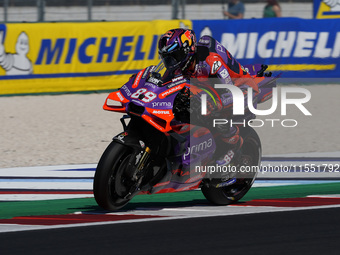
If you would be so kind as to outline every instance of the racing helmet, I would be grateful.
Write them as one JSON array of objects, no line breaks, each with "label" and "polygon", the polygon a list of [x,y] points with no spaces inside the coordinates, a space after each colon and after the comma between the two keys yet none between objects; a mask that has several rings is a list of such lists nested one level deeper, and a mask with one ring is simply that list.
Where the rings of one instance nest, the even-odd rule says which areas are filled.
[{"label": "racing helmet", "polygon": [[193,30],[187,29],[177,28],[179,29],[174,29],[170,30],[163,34],[159,40],[158,45],[159,54],[166,68],[172,70],[180,68],[183,71],[189,67],[191,61],[196,52],[196,38],[195,34]]}]

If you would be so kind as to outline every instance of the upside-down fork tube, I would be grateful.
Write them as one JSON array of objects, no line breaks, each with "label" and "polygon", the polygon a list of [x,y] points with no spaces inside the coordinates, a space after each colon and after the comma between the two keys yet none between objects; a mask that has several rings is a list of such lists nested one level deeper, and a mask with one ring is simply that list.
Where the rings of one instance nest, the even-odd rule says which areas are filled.
[{"label": "upside-down fork tube", "polygon": [[148,147],[147,146],[143,154],[143,155],[140,160],[138,164],[137,169],[139,171],[143,169],[145,165],[145,164],[149,158],[150,157],[151,149]]}]

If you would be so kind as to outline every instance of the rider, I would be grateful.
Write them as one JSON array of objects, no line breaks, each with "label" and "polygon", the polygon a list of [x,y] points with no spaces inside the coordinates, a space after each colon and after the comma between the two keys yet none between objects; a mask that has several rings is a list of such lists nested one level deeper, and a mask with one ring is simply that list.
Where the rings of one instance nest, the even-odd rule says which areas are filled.
[{"label": "rider", "polygon": [[[167,70],[167,74],[171,76],[182,75],[188,78],[196,78],[201,81],[207,80],[207,78],[219,78],[220,83],[231,84],[237,86],[244,91],[245,95],[249,86],[253,88],[254,93],[258,93],[258,89],[257,85],[250,74],[239,63],[217,40],[209,36],[202,36],[197,44],[195,34],[193,30],[180,28],[170,30],[161,36],[158,44],[159,54]],[[221,113],[228,109],[232,105],[231,94],[225,91],[221,94],[217,93],[213,86],[209,85],[203,85],[204,81],[201,85],[208,96],[207,109],[208,115],[212,113],[216,116],[216,113]],[[221,132],[223,142],[227,144],[232,152],[237,150],[243,145],[243,140],[240,135],[238,125],[226,128]],[[228,164],[226,155],[223,159],[216,162],[221,165]],[[195,93],[193,87],[190,87],[191,95]],[[243,118],[247,118],[245,115]]]}]

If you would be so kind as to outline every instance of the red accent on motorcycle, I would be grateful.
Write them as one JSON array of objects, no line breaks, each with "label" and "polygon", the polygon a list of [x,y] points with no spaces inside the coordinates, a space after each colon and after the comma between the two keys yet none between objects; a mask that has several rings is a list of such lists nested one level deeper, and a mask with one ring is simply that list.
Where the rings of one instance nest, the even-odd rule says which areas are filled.
[{"label": "red accent on motorcycle", "polygon": [[151,114],[159,118],[168,122],[172,121],[174,117],[172,110],[173,109],[166,109],[168,110],[161,109],[147,108],[146,106],[146,110]]},{"label": "red accent on motorcycle", "polygon": [[185,183],[194,183],[199,181],[203,179],[206,174],[207,173],[199,173],[201,174],[197,174],[185,181]]},{"label": "red accent on motorcycle", "polygon": [[199,187],[199,183],[196,183],[192,184],[188,183],[188,186],[181,188],[177,189],[171,188],[165,188],[155,193],[156,194],[167,193],[171,193],[184,191],[193,190],[197,189]]},{"label": "red accent on motorcycle", "polygon": [[162,92],[159,96],[160,99],[163,99],[168,96],[175,92],[176,92],[182,89],[185,85],[184,83],[182,84],[181,84],[169,89],[169,90]]},{"label": "red accent on motorcycle", "polygon": [[178,124],[180,125],[176,125],[172,126],[173,131],[174,131],[179,134],[184,134],[188,132],[195,127],[194,125],[186,124]]},{"label": "red accent on motorcycle", "polygon": [[206,128],[202,127],[200,128],[193,133],[193,137],[198,138],[205,135],[210,133],[210,131]]},{"label": "red accent on motorcycle", "polygon": [[164,133],[168,132],[172,129],[169,122],[165,122],[167,121],[161,119],[151,118],[150,116],[143,114],[141,117],[154,127],[160,131]]},{"label": "red accent on motorcycle", "polygon": [[272,98],[272,91],[269,92],[263,96],[261,100],[260,101],[261,103],[266,101]]},{"label": "red accent on motorcycle", "polygon": [[125,107],[122,103],[126,103],[130,101],[129,100],[123,97],[123,95],[118,91],[110,93],[105,102],[103,106],[103,108],[104,110],[113,111],[124,113],[126,112]]},{"label": "red accent on motorcycle", "polygon": [[153,186],[156,187],[164,186],[170,183],[170,181],[166,181],[168,182],[159,183]]},{"label": "red accent on motorcycle", "polygon": [[140,81],[145,69],[142,70],[138,73],[132,86],[132,88],[137,88],[139,84]]}]

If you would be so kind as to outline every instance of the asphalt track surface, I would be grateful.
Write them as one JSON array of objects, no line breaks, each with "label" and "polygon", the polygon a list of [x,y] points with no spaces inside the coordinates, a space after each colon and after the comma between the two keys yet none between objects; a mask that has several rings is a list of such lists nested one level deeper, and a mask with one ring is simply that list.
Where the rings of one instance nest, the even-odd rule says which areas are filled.
[{"label": "asphalt track surface", "polygon": [[[50,203],[35,201],[22,202],[13,200],[3,200],[3,208],[5,214],[1,215],[1,202],[0,206],[0,215],[3,231],[0,235],[0,255],[15,254],[339,254],[340,246],[339,238],[340,234],[339,179],[335,173],[324,173],[327,180],[314,184],[313,178],[306,182],[300,172],[292,175],[303,179],[299,181],[294,180],[296,185],[288,185],[290,181],[286,180],[286,186],[261,187],[267,180],[258,181],[257,188],[252,189],[248,198],[235,206],[219,207],[209,205],[206,200],[202,201],[202,194],[198,190],[180,194],[184,202],[172,202],[161,194],[151,202],[145,203],[147,197],[142,196],[125,211],[107,214],[94,204],[93,198],[70,199],[70,204],[63,205],[67,210],[59,207],[68,200],[50,200]],[[13,179],[3,176],[2,185],[18,185],[17,181],[23,177],[21,190],[32,182],[37,184],[36,188],[46,187],[46,180],[50,189],[56,178],[65,178],[69,175],[87,178],[94,171],[63,171],[53,168],[42,171],[39,167],[36,172],[31,169],[16,169],[0,171],[3,175],[7,172]],[[331,158],[307,158],[267,158],[265,162],[272,164],[281,164],[281,160],[287,164],[295,160],[300,163],[304,160],[308,162],[327,162],[331,164],[339,162],[338,154]],[[128,215],[141,216],[146,215],[159,217],[149,220],[104,222],[106,217],[114,216],[123,217]],[[71,223],[73,216],[77,218],[88,217],[100,217],[102,222],[79,225]],[[10,206],[16,204],[29,206],[31,212],[25,212],[26,208],[22,206],[22,210],[5,215]],[[27,227],[19,223],[23,218],[13,216],[36,215],[30,217]],[[47,220],[55,221],[50,227],[32,220]],[[66,185],[75,185],[73,180],[65,179]],[[40,175],[53,179],[39,179],[35,182]],[[261,175],[265,179],[272,179],[271,175]],[[83,187],[80,182],[75,188]],[[27,179],[27,173],[34,175]],[[43,206],[51,208],[42,208],[37,206]],[[77,205],[73,201],[79,201]],[[41,214],[32,213],[36,211]]]},{"label": "asphalt track surface", "polygon": [[0,248],[1,254],[339,254],[340,244],[339,240],[340,232],[340,208],[332,208],[330,209],[323,209],[240,215],[232,216],[211,217],[176,220],[143,222],[131,224],[127,223],[118,224],[30,231],[0,233]]}]

